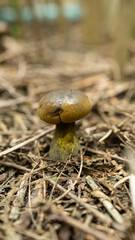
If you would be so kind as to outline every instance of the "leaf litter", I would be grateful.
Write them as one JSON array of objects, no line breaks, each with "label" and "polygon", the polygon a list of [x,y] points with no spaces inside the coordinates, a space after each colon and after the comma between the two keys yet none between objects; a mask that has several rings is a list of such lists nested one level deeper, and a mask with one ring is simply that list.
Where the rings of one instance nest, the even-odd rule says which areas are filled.
[{"label": "leaf litter", "polygon": [[[0,239],[8,239],[27,240],[31,239],[56,240],[68,240],[72,239],[93,240],[97,239],[102,240],[113,239],[118,240],[123,239],[134,239],[135,235],[135,223],[132,194],[130,188],[130,179],[133,174],[135,150],[135,81],[133,77],[127,77],[127,80],[123,82],[118,82],[119,70],[113,62],[99,57],[97,62],[92,54],[86,52],[82,53],[55,49],[53,51],[48,48],[48,58],[45,65],[32,63],[30,61],[35,53],[27,47],[27,51],[12,52],[5,54],[2,60],[2,54],[0,60],[3,64],[0,67]],[[81,121],[77,122],[79,140],[81,144],[82,148],[78,156],[74,157],[70,156],[66,161],[62,162],[49,159],[48,153],[51,140],[53,136],[54,127],[48,124],[41,122],[37,115],[37,104],[43,95],[51,90],[64,88],[81,89],[92,99],[93,107],[91,114],[86,118]],[[130,155],[132,155],[132,163],[130,160]]]}]

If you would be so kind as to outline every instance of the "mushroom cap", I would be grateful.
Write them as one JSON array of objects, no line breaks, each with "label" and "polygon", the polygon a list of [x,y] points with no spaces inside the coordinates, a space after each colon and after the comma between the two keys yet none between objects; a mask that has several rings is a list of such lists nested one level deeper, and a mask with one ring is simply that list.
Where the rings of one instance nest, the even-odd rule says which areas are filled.
[{"label": "mushroom cap", "polygon": [[41,120],[42,120],[48,123],[54,124],[58,124],[62,122],[65,123],[71,123],[76,121],[86,116],[90,113],[92,106],[90,99],[82,91],[78,90],[72,90],[67,89],[63,90],[55,90],[45,95],[40,101],[38,105],[38,114]]}]

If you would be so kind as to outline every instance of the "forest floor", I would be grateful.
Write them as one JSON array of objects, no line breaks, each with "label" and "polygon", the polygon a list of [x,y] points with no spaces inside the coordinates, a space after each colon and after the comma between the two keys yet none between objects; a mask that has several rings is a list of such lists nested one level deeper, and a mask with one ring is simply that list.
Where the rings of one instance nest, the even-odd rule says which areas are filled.
[{"label": "forest floor", "polygon": [[[75,43],[70,50],[58,47],[52,48],[51,44],[56,46],[55,42],[62,44],[55,38],[48,39],[49,44],[40,42],[32,43],[21,42],[6,36],[4,40],[4,49],[0,55],[0,89],[0,239],[33,240],[78,240],[122,240],[135,239],[134,196],[134,189],[130,188],[130,183],[135,185],[133,175],[135,173],[135,68],[129,65],[125,71],[126,81],[120,81],[120,72],[118,64],[112,59],[106,58],[97,52],[85,50],[79,51]],[[68,158],[66,162],[50,160],[48,155],[50,143],[54,133],[54,126],[42,122],[37,115],[37,104],[43,95],[51,90],[64,88],[79,89],[85,92],[92,101],[93,107],[90,115],[79,122],[78,137],[82,147],[81,151],[77,156]]]}]

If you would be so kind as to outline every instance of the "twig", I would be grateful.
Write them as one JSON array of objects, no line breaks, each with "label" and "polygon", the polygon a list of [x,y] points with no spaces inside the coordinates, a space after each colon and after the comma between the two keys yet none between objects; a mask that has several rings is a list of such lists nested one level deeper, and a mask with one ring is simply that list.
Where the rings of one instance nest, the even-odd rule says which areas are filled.
[{"label": "twig", "polygon": [[32,137],[25,141],[21,143],[17,144],[17,145],[5,150],[4,151],[0,153],[0,157],[1,157],[18,149],[36,140],[40,138],[54,130],[54,127],[53,127],[48,130],[43,131],[42,133],[38,134],[33,137]]},{"label": "twig", "polygon": [[[88,147],[87,150],[88,151],[95,154],[103,155],[103,156],[107,153],[102,151],[96,150],[95,150],[91,148]],[[127,162],[128,162],[128,159],[118,156],[112,155],[114,154],[109,154],[111,158],[122,161]]]},{"label": "twig", "polygon": [[[36,226],[36,222],[33,216],[33,213],[31,207],[31,197],[32,199],[31,194],[31,183],[30,185],[31,181],[32,173],[29,177],[29,182],[28,195],[28,205],[29,211],[32,221],[34,225],[35,226]],[[36,165],[33,167],[32,172],[36,169],[35,168],[38,164],[37,162]]]},{"label": "twig", "polygon": [[77,182],[80,177],[82,170],[83,164],[83,160],[82,149],[80,154],[81,158],[81,163],[79,172],[77,176],[77,178],[74,182],[73,185],[72,183],[68,190],[65,191],[67,192],[65,192],[57,198],[53,200],[55,201],[52,202],[56,202],[63,198],[65,196],[73,189]]},{"label": "twig", "polygon": [[31,172],[31,169],[29,169],[23,166],[15,164],[15,163],[8,162],[0,161],[0,165],[8,167],[10,167],[26,172]]},{"label": "twig", "polygon": [[112,129],[111,129],[100,139],[99,140],[100,144],[101,143],[109,137],[112,133]]},{"label": "twig", "polygon": [[[11,209],[10,216],[9,214],[9,219],[16,220],[18,218],[20,209],[23,206],[24,202],[24,198],[26,193],[27,187],[25,185],[27,184],[28,180],[27,176],[25,179],[24,178],[20,184],[20,188],[22,188],[18,191],[14,201],[13,202],[13,207]],[[26,174],[27,173],[23,174],[26,175]]]},{"label": "twig", "polygon": [[[72,217],[68,216],[61,211],[59,211],[56,207],[52,206],[50,210],[51,213],[50,218],[54,219],[52,220],[56,220],[58,221],[67,223],[69,225],[78,229],[86,234],[88,234],[92,235],[98,239],[101,240],[108,240],[108,236],[102,232],[96,229],[91,228],[93,227],[87,226],[87,225],[83,223],[78,220],[77,220]],[[109,238],[110,240],[113,238]]]},{"label": "twig", "polygon": [[[92,213],[103,222],[104,222],[110,225],[112,222],[111,218],[110,218],[107,216],[106,216],[102,213],[89,204],[87,203],[86,203],[79,198],[75,195],[70,192],[68,192],[67,195],[80,205],[84,207],[84,208],[88,210],[88,212]],[[64,192],[68,191],[66,189],[57,183],[51,179],[46,179],[46,181],[47,181],[53,185],[57,185],[56,186],[60,191]]]},{"label": "twig", "polygon": [[59,175],[56,180],[56,184],[54,185],[53,186],[53,187],[50,194],[49,200],[51,201],[53,193],[55,189],[55,187],[60,178],[63,173],[63,172],[65,169],[68,163],[68,160],[66,158],[66,163],[64,165],[63,169],[61,170]]},{"label": "twig", "polygon": [[46,168],[48,167],[46,166],[40,167],[33,170],[22,166],[20,165],[18,165],[14,163],[8,162],[0,161],[0,165],[1,165],[14,168],[22,171],[27,172],[30,174],[28,175],[34,174],[40,171],[45,169]]},{"label": "twig", "polygon": [[21,104],[25,102],[28,102],[28,98],[26,97],[20,97],[22,98],[14,99],[0,101],[0,108],[10,107],[16,105]]},{"label": "twig", "polygon": [[127,176],[123,178],[118,181],[113,187],[114,189],[118,187],[120,185],[126,181],[130,179],[130,176]]},{"label": "twig", "polygon": [[114,207],[110,201],[109,200],[108,196],[103,193],[100,191],[98,186],[91,177],[92,176],[87,176],[86,179],[87,182],[90,187],[93,191],[94,195],[95,198],[96,196],[99,200],[110,214],[117,223],[121,224],[123,223],[123,219],[119,213]]}]

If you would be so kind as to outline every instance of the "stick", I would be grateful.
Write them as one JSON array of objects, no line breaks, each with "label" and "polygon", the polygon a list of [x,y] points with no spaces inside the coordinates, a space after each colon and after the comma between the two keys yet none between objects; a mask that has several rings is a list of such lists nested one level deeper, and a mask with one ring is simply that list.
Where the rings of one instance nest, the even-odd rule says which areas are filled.
[{"label": "stick", "polygon": [[[88,146],[87,151],[97,154],[101,155],[105,155],[107,153],[102,151],[96,150],[95,150],[91,148],[90,149]],[[113,155],[114,154],[110,154],[110,157],[114,159],[126,162],[128,162],[128,160],[122,157]]]},{"label": "stick", "polygon": [[33,137],[32,137],[25,141],[12,147],[7,149],[0,153],[0,157],[1,157],[18,149],[36,140],[40,138],[54,130],[54,127],[53,127],[48,130],[43,131],[42,133],[38,134]]},{"label": "stick", "polygon": [[[71,226],[76,228],[82,232],[86,233],[84,234],[89,234],[94,236],[95,237],[97,238],[95,239],[104,240],[108,240],[108,236],[104,233],[85,224],[72,217],[68,216],[61,211],[57,210],[57,208],[53,206],[52,206],[50,210],[52,215],[52,219],[55,220],[62,222],[64,222]],[[110,240],[113,238],[109,238]]]},{"label": "stick", "polygon": [[28,98],[24,97],[16,99],[13,99],[0,101],[0,108],[10,107],[16,105],[21,104],[28,101]]},{"label": "stick", "polygon": [[104,193],[100,191],[98,186],[93,180],[91,177],[92,176],[87,176],[86,179],[87,182],[90,187],[93,191],[94,195],[94,197],[97,197],[102,204],[110,214],[117,223],[122,224],[123,224],[123,219],[121,215],[119,213],[114,207],[110,201],[109,200],[108,196],[104,194]]},{"label": "stick", "polygon": [[[86,203],[79,198],[75,195],[70,192],[68,192],[67,195],[80,205],[84,207],[84,208],[88,210],[88,212],[92,213],[98,218],[102,221],[110,225],[112,223],[112,219],[102,213],[89,204],[87,203]],[[47,181],[53,185],[55,185],[60,191],[65,192],[66,192],[66,189],[51,179],[46,179],[46,181]]]},{"label": "stick", "polygon": [[[24,178],[20,184],[20,188],[22,189],[19,189],[15,198],[13,202],[13,207],[12,205],[10,213],[9,215],[9,219],[12,220],[17,220],[18,216],[19,216],[21,207],[24,205],[24,200],[27,189],[27,187],[25,186],[28,182],[28,177],[25,178],[25,180]],[[26,173],[25,174],[26,176]]]},{"label": "stick", "polygon": [[83,164],[83,160],[82,149],[80,154],[81,162],[81,163],[79,172],[77,176],[77,178],[73,184],[71,184],[71,185],[68,190],[67,190],[61,195],[55,199],[54,199],[53,203],[54,201],[55,203],[61,199],[65,197],[63,196],[66,196],[75,186],[78,181],[78,180],[80,177],[82,170]]}]

